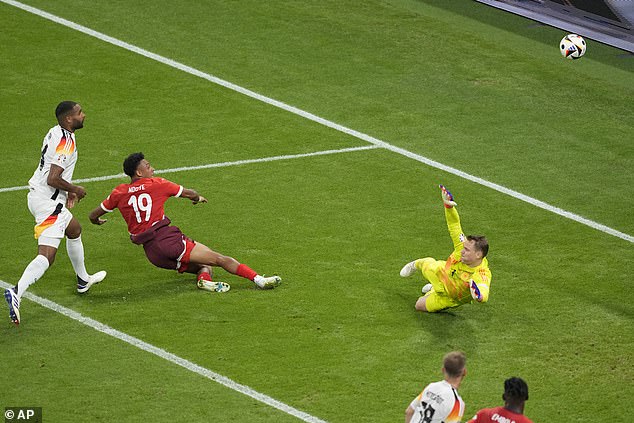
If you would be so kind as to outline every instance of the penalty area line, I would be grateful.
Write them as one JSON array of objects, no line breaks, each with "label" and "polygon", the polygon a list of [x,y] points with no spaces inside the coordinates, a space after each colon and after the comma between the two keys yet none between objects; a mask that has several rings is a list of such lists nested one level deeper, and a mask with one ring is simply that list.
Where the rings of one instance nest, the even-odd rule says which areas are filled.
[{"label": "penalty area line", "polygon": [[551,205],[547,203],[498,184],[494,183],[396,146],[356,130],[344,126],[288,104],[263,95],[233,83],[179,62],[149,51],[68,20],[14,0],[0,0],[0,2],[10,5],[116,46],[221,86],[286,111],[336,130],[427,165],[489,188],[527,203],[605,233],[634,244],[634,236],[630,235],[563,209]]},{"label": "penalty area line", "polygon": [[[31,293],[27,292],[22,296],[46,308],[63,315],[84,325],[159,357],[222,385],[290,415],[309,423],[327,423],[327,422],[288,405],[260,392],[217,373],[141,340],[81,314],[54,302]],[[0,287],[7,289],[12,287],[4,281],[0,280]]]},{"label": "penalty area line", "polygon": [[[249,159],[233,161],[181,167],[155,170],[155,174],[161,174],[185,171],[225,167],[268,162],[294,159],[318,156],[345,153],[375,149],[381,148],[374,145],[368,145],[364,146],[354,147],[339,149],[325,150],[308,153],[303,153],[287,155],[282,155],[253,159]],[[120,179],[128,177],[123,173],[118,174],[95,177],[79,179],[73,181],[75,184],[89,182],[103,181],[115,179]],[[12,187],[0,188],[0,193],[15,191],[28,190],[29,186],[16,186]]]}]

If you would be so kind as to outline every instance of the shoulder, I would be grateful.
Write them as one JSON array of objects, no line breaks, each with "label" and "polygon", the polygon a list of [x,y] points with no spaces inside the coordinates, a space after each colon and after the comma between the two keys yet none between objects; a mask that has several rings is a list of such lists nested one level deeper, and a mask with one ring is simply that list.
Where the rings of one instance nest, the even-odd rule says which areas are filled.
[{"label": "shoulder", "polygon": [[119,184],[113,189],[110,195],[111,197],[114,196],[119,196],[127,192],[129,188],[129,184]]},{"label": "shoulder", "polygon": [[62,129],[60,125],[57,125],[51,128],[50,128],[46,136],[45,135],[45,140],[48,142],[53,141],[57,141],[58,143],[61,139],[63,135],[63,133]]}]

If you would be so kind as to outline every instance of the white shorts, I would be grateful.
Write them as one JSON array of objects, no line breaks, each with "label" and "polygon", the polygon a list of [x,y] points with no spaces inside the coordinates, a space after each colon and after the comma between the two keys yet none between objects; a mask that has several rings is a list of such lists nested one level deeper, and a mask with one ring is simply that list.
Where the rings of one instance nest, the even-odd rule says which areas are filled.
[{"label": "white shorts", "polygon": [[28,208],[35,219],[34,236],[38,241],[38,245],[49,245],[57,248],[64,237],[66,229],[73,217],[69,210],[66,208],[64,203],[47,198],[33,192],[30,192],[27,196]]}]

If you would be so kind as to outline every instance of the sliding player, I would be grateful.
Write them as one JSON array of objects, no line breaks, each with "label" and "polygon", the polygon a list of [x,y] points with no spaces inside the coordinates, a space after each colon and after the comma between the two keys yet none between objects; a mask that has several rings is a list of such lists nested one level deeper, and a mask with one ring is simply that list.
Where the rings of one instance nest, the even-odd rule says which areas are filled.
[{"label": "sliding player", "polygon": [[170,225],[170,220],[164,214],[164,202],[171,197],[180,197],[189,199],[194,204],[208,202],[205,198],[192,189],[188,189],[162,178],[153,178],[154,170],[142,153],[134,153],[127,157],[123,164],[124,171],[131,179],[130,183],[117,186],[107,198],[89,214],[89,219],[93,224],[100,225],[106,222],[101,216],[118,208],[127,224],[132,242],[143,246],[148,260],[157,267],[197,274],[197,284],[198,288],[214,292],[227,292],[231,287],[223,282],[213,282],[211,276],[211,267],[218,266],[233,274],[249,279],[262,289],[271,289],[281,284],[281,278],[277,276],[266,277],[259,275],[246,265],[212,250],[206,246],[189,238],[181,232],[179,228]]},{"label": "sliding player", "polygon": [[408,277],[416,273],[421,272],[424,279],[429,282],[421,289],[424,295],[418,299],[415,306],[416,310],[427,312],[435,312],[473,302],[484,302],[488,301],[491,278],[491,274],[486,257],[489,247],[487,239],[483,236],[477,235],[470,235],[465,237],[461,227],[458,212],[452,195],[444,186],[440,185],[442,197],[445,208],[445,215],[450,235],[454,246],[454,250],[446,261],[434,259],[430,257],[418,259],[405,265],[400,272],[401,277]]}]

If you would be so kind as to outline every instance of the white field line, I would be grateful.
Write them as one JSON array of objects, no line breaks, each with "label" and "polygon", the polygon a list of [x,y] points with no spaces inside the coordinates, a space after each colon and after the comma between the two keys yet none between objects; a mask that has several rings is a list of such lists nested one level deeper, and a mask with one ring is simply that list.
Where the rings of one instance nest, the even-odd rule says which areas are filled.
[{"label": "white field line", "polygon": [[243,94],[250,97],[334,129],[417,161],[487,187],[533,205],[621,239],[634,243],[634,236],[619,231],[599,223],[567,211],[500,185],[483,179],[393,145],[368,135],[333,122],[287,104],[260,94],[178,62],[130,44],[52,14],[13,0],[0,0],[0,1],[91,36],[119,47],[141,55],[182,71]]},{"label": "white field line", "polygon": [[[363,146],[329,150],[318,151],[316,152],[287,155],[273,156],[255,159],[250,159],[191,166],[164,169],[155,171],[156,174],[161,174],[185,171],[234,166],[275,161],[295,159],[300,158],[335,154],[353,152],[380,148],[373,145]],[[96,177],[77,179],[72,182],[76,183],[82,183],[127,178],[127,174],[121,173],[119,174],[102,176]],[[12,187],[0,188],[0,193],[14,191],[27,190],[29,186],[16,186]]]},{"label": "white field line", "polygon": [[[313,423],[326,423],[325,421],[297,409],[259,392],[245,385],[240,384],[226,377],[166,351],[97,321],[42,297],[26,292],[23,297],[53,311],[63,315],[100,332],[113,337],[142,350],[148,352],[231,389],[284,412],[306,422]],[[6,289],[12,286],[0,279],[0,287]]]}]

